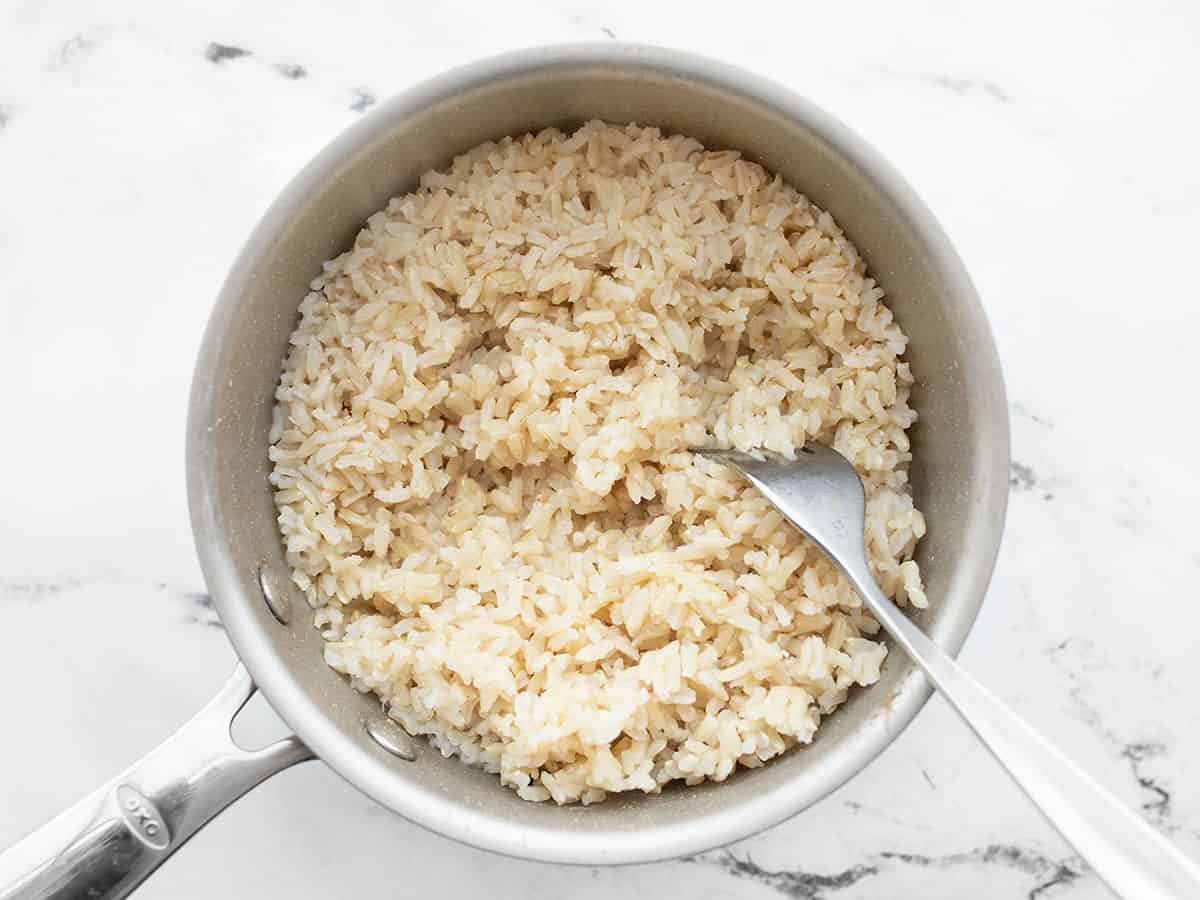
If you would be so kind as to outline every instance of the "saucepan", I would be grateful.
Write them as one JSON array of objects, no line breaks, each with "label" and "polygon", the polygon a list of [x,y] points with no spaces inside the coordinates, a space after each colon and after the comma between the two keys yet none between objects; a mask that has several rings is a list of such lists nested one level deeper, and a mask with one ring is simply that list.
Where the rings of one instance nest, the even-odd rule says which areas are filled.
[{"label": "saucepan", "polygon": [[[268,440],[275,386],[300,303],[323,261],[344,251],[369,215],[416,186],[419,175],[484,140],[593,119],[651,124],[697,137],[708,146],[737,148],[787,179],[835,217],[862,253],[911,341],[908,357],[915,376],[912,484],[930,527],[917,552],[930,602],[915,620],[944,649],[958,651],[981,605],[1000,542],[1007,497],[1009,450],[1007,407],[997,355],[980,302],[958,257],[928,209],[889,165],[847,128],[788,90],[738,69],[694,56],[648,47],[607,44],[540,48],[490,59],[441,75],[385,103],[337,138],[290,183],[251,235],[216,301],[195,370],[188,425],[187,474],[193,531],[207,586],[242,664],[211,704],[144,759],[0,856],[0,897],[123,897],[220,810],[271,775],[305,759],[319,758],[365,794],[412,822],[467,844],[527,859],[592,865],[642,862],[691,854],[746,837],[807,808],[866,766],[906,727],[931,693],[926,680],[902,653],[890,654],[878,684],[857,691],[824,723],[813,743],[757,769],[738,772],[724,783],[665,790],[657,796],[620,795],[588,807],[527,803],[491,776],[410,737],[386,716],[377,698],[359,693],[325,663],[311,608],[289,578],[268,479]],[[257,688],[295,734],[262,749],[242,749],[230,736],[231,721]]]}]

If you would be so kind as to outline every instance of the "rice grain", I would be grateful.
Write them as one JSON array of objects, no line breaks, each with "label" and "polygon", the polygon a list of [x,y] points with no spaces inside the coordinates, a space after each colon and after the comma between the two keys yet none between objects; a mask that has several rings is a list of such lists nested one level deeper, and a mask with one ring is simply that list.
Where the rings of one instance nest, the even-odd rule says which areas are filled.
[{"label": "rice grain", "polygon": [[838,571],[733,472],[687,451],[705,445],[792,453],[810,439],[831,444],[852,461],[867,484],[867,554],[883,590],[903,603],[926,604],[913,549],[925,528],[907,487],[910,370],[901,358],[907,342],[857,252],[830,216],[760,165],[655,128],[588,123],[569,136],[552,129],[474,148],[369,219],[349,251],[327,263],[302,305],[279,387],[270,458],[281,532],[295,580],[317,608],[327,662],[362,691],[374,691],[406,730],[494,773],[527,800],[592,803],[618,791],[658,792],[669,781],[721,780],[807,742],[852,687],[876,681],[886,652],[875,623]]}]

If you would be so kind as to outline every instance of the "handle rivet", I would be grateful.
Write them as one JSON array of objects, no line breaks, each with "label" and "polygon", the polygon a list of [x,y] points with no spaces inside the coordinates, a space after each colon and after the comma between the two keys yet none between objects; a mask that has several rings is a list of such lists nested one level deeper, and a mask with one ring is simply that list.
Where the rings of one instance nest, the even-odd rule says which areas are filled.
[{"label": "handle rivet", "polygon": [[389,718],[381,717],[370,719],[364,719],[363,723],[366,733],[382,748],[393,755],[410,762],[417,758],[417,750],[413,739],[395,722]]},{"label": "handle rivet", "polygon": [[288,624],[290,616],[290,601],[286,591],[281,589],[267,564],[263,563],[258,567],[257,580],[266,605],[276,620],[281,624]]}]

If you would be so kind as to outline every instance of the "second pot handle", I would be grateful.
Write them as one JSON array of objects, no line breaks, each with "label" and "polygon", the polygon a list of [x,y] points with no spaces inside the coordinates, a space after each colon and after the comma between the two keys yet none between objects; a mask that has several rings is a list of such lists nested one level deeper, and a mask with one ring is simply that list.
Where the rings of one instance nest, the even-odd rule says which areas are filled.
[{"label": "second pot handle", "polygon": [[314,756],[297,736],[289,736],[259,750],[248,751],[240,747],[229,733],[234,719],[257,689],[246,669],[239,663],[221,691],[204,709],[144,758],[0,855],[0,900],[65,900],[84,897],[110,900],[126,897],[171,854],[228,805],[272,775]]}]

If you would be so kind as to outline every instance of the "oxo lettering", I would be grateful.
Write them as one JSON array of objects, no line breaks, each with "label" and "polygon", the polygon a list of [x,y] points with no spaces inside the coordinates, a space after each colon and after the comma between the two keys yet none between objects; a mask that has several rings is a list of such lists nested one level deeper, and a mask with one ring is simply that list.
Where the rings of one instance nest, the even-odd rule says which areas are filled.
[{"label": "oxo lettering", "polygon": [[159,811],[152,802],[131,785],[123,784],[118,787],[116,793],[117,808],[133,835],[152,848],[163,851],[170,845],[171,837],[168,825]]},{"label": "oxo lettering", "polygon": [[143,804],[133,797],[128,797],[126,801],[126,807],[133,815],[137,826],[149,836],[153,837],[158,833],[159,828],[152,815]]}]

